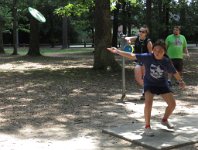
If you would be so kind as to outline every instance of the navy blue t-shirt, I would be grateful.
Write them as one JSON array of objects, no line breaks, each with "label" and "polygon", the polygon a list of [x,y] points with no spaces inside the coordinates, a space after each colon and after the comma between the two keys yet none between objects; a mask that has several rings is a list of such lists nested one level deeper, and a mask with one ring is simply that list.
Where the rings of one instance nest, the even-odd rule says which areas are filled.
[{"label": "navy blue t-shirt", "polygon": [[169,58],[165,57],[161,60],[157,60],[152,53],[145,53],[143,54],[136,54],[136,57],[138,61],[140,61],[144,64],[145,68],[144,85],[145,86],[156,86],[158,87],[167,86],[167,73],[176,73],[176,70],[172,64]]}]

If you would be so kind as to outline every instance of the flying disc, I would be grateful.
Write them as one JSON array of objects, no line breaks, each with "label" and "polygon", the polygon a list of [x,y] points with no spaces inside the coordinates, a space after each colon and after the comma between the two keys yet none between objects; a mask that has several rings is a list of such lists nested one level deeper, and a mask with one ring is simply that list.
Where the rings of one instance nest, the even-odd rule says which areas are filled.
[{"label": "flying disc", "polygon": [[132,53],[134,50],[132,46],[130,45],[128,45],[124,47],[124,51],[127,52],[128,52]]},{"label": "flying disc", "polygon": [[31,15],[37,20],[40,22],[44,23],[45,21],[46,23],[46,20],[44,16],[37,10],[31,7],[28,7],[28,10]]}]

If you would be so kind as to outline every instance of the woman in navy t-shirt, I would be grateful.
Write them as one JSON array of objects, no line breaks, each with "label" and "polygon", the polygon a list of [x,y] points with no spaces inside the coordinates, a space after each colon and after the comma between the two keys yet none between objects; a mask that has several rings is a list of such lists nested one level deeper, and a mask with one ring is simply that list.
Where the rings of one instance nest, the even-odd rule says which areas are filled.
[{"label": "woman in navy t-shirt", "polygon": [[145,68],[144,84],[145,98],[144,117],[145,115],[145,130],[144,134],[149,136],[153,136],[154,134],[150,126],[151,113],[153,101],[154,94],[161,95],[163,99],[164,99],[168,106],[166,108],[165,113],[162,119],[161,124],[166,126],[166,127],[170,129],[174,129],[174,127],[168,120],[169,117],[175,109],[176,103],[171,90],[169,89],[167,77],[167,73],[171,73],[176,79],[179,83],[179,86],[183,89],[185,88],[185,84],[181,77],[172,64],[169,58],[167,57],[166,52],[166,48],[165,44],[163,40],[158,40],[153,46],[153,53],[149,53],[139,54],[129,53],[119,50],[116,48],[107,48],[110,52],[121,55],[121,56],[134,60],[138,60],[142,62],[144,64]]}]

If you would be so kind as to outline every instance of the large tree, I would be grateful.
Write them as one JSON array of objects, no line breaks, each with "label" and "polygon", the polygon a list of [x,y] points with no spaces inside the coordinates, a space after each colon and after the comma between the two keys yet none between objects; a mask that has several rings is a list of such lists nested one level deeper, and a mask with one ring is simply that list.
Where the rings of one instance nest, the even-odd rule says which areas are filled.
[{"label": "large tree", "polygon": [[6,28],[9,28],[10,30],[11,19],[10,19],[11,17],[10,10],[8,6],[9,5],[9,1],[0,1],[0,53],[4,54],[5,53],[4,48],[3,33],[5,32]]},{"label": "large tree", "polygon": [[109,53],[106,49],[107,47],[111,47],[111,30],[110,11],[110,0],[95,0],[95,41],[94,63],[94,69],[101,69],[105,70],[109,65],[112,69],[116,70],[121,68],[120,67],[117,62],[116,62],[113,54]]},{"label": "large tree", "polygon": [[68,48],[69,47],[69,43],[68,30],[68,17],[66,16],[65,15],[62,19],[62,48],[65,49],[63,48]]},{"label": "large tree", "polygon": [[0,16],[0,53],[5,53],[3,43],[3,27],[5,22],[3,17]]},{"label": "large tree", "polygon": [[12,10],[13,24],[13,47],[14,49],[12,54],[15,55],[17,55],[17,51],[18,45],[19,44],[18,41],[18,19],[17,6],[18,0],[13,0]]},{"label": "large tree", "polygon": [[35,19],[32,17],[30,19],[30,41],[29,50],[27,54],[27,55],[32,56],[38,56],[42,55],[40,53],[39,33],[39,22]]},{"label": "large tree", "polygon": [[113,11],[113,30],[112,45],[113,47],[117,47],[117,40],[118,34],[119,20],[119,10],[121,5],[119,4],[121,3],[116,2],[115,8],[116,7]]},{"label": "large tree", "polygon": [[151,22],[152,18],[151,20],[152,16],[152,7],[151,9],[152,4],[152,0],[146,0],[146,23],[150,29],[150,31],[152,27],[151,26]]},{"label": "large tree", "polygon": [[[19,45],[18,32],[18,20],[20,16],[20,13],[18,12],[23,12],[24,8],[25,7],[26,9],[25,3],[24,5],[25,1],[23,0],[19,0],[21,1],[15,0],[8,0],[6,1],[2,1],[2,3],[0,3],[1,10],[0,14],[2,13],[4,15],[5,21],[5,28],[7,32],[8,33],[12,33],[12,37],[13,49],[14,49],[12,54],[15,55],[17,55],[17,49]],[[21,16],[22,18],[22,15]]]},{"label": "large tree", "polygon": [[[30,15],[30,37],[29,50],[27,54],[29,56],[39,56],[41,55],[40,52],[39,34],[40,31],[39,24],[38,20],[37,20]],[[28,0],[29,7],[30,6],[35,7],[39,12],[38,4],[40,0],[34,1]]]}]

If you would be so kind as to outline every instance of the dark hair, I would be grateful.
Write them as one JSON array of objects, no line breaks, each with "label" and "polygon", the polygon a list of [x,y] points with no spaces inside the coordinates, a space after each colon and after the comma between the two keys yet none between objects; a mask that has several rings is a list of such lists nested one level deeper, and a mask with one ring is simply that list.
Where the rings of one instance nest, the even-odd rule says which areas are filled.
[{"label": "dark hair", "polygon": [[166,45],[163,39],[159,39],[153,44],[153,48],[156,46],[160,46],[164,49],[165,55],[167,50],[166,48]]},{"label": "dark hair", "polygon": [[177,26],[179,25],[173,27],[175,28],[173,29],[177,28],[175,29],[181,30],[181,26]]},{"label": "dark hair", "polygon": [[148,36],[149,34],[149,29],[147,25],[144,25],[139,28],[145,28],[145,30]]}]

